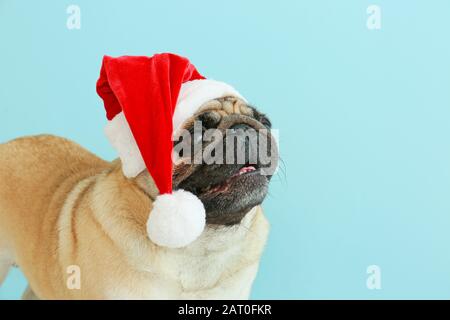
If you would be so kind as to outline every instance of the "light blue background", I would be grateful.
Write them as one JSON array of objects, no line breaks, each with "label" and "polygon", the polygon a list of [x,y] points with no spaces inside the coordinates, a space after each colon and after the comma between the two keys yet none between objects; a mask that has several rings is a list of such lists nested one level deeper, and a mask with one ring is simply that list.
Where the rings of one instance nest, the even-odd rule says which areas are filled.
[{"label": "light blue background", "polygon": [[[109,160],[116,156],[101,132],[105,121],[103,107],[94,90],[102,55],[151,55],[156,52],[172,51],[189,57],[206,76],[232,83],[253,103],[270,116],[280,133],[281,155],[285,162],[286,175],[275,176],[265,208],[272,225],[271,235],[251,297],[280,299],[341,298],[371,299],[390,298],[450,298],[450,11],[450,1],[379,0],[375,2],[363,0],[319,1],[109,1],[36,1],[0,0],[0,142],[28,134],[51,133],[70,138]],[[0,289],[0,298],[18,298],[25,286],[25,281],[16,269]],[[381,5],[382,30],[369,31],[366,26],[366,8],[371,4]],[[373,264],[380,265],[382,273],[382,290],[368,290],[366,286],[366,267]],[[66,29],[66,8],[71,3],[81,7],[81,30]]]}]

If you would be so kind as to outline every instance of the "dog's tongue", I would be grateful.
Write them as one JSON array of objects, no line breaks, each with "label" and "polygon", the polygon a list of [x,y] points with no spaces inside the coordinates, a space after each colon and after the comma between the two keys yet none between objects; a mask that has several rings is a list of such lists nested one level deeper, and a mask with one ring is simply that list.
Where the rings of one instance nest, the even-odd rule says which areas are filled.
[{"label": "dog's tongue", "polygon": [[247,166],[242,168],[241,168],[238,174],[241,175],[248,172],[254,171],[256,170],[255,167],[251,166]]}]

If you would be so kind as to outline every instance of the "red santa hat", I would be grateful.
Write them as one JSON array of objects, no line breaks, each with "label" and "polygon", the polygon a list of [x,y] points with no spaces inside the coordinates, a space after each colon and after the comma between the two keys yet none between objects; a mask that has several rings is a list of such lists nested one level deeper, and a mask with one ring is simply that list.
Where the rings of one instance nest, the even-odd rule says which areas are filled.
[{"label": "red santa hat", "polygon": [[97,85],[97,92],[104,102],[108,122],[105,129],[106,136],[120,157],[124,175],[129,178],[135,177],[147,168],[160,192],[154,204],[147,223],[148,235],[153,242],[159,245],[175,248],[186,246],[197,238],[203,231],[205,224],[205,210],[202,203],[195,195],[183,190],[172,191],[172,153],[173,143],[172,138],[188,119],[207,101],[226,96],[236,96],[244,99],[234,88],[222,82],[205,79],[186,58],[171,53],[162,53],[150,57],[140,56],[104,57]]}]

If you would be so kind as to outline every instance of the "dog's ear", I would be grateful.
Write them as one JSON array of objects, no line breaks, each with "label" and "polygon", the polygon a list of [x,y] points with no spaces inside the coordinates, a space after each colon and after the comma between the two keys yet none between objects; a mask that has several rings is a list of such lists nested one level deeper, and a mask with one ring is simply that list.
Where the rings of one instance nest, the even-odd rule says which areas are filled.
[{"label": "dog's ear", "polygon": [[155,184],[153,179],[149,173],[147,169],[146,169],[142,172],[135,178],[134,179],[137,185],[154,201],[159,193],[159,191]]}]

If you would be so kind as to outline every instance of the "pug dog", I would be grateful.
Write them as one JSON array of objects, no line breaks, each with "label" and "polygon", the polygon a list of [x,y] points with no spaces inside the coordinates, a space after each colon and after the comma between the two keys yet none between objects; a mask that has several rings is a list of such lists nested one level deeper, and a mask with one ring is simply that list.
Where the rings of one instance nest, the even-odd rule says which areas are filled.
[{"label": "pug dog", "polygon": [[[206,227],[200,237],[186,247],[175,249],[157,246],[148,238],[145,226],[149,213],[158,191],[148,171],[144,171],[135,178],[125,178],[119,159],[110,162],[103,160],[71,141],[50,135],[40,135],[20,138],[0,145],[0,282],[5,278],[9,268],[14,265],[19,266],[30,284],[22,298],[29,299],[247,299],[257,272],[261,255],[268,235],[269,225],[260,206],[267,194],[271,175],[261,175],[262,164],[175,164],[173,172],[173,188],[191,191],[203,202],[206,212]],[[225,97],[207,102],[183,126],[191,131],[195,120],[201,121],[204,128],[250,129],[271,128],[270,120],[255,108],[236,97]],[[247,142],[244,150],[249,156],[254,148]]]}]

